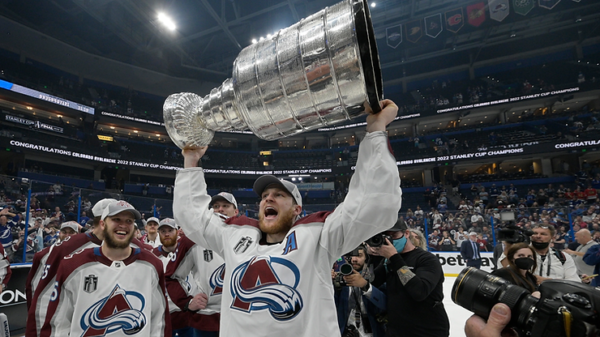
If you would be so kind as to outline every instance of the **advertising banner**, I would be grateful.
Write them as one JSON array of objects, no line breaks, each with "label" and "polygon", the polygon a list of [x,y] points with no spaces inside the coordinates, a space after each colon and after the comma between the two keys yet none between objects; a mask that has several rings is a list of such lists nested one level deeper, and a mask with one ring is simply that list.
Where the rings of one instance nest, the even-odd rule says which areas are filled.
[{"label": "advertising banner", "polygon": [[407,41],[414,43],[418,42],[418,41],[422,36],[423,34],[422,21],[420,18],[419,20],[417,20],[406,23],[406,31]]},{"label": "advertising banner", "polygon": [[27,315],[26,300],[26,292],[25,288],[27,276],[31,268],[31,264],[24,264],[11,266],[12,271],[12,275],[7,286],[1,294],[0,297],[0,312],[6,314],[7,316],[12,335],[14,332],[25,331]]},{"label": "advertising banner", "polygon": [[461,8],[457,8],[446,12],[445,17],[446,29],[451,32],[456,33],[464,26],[464,18],[462,6]]},{"label": "advertising banner", "polygon": [[[449,276],[453,277],[457,276],[463,269],[467,267],[466,262],[462,258],[461,253],[457,251],[455,252],[432,252],[438,259],[438,260],[442,266],[445,276]],[[493,265],[492,261],[493,257],[493,252],[481,252],[480,254],[482,262],[481,270],[488,272],[488,273],[492,271]]]},{"label": "advertising banner", "polygon": [[510,11],[509,4],[509,0],[488,0],[488,6],[490,13],[490,18],[496,21],[501,22],[508,16]]},{"label": "advertising banner", "polygon": [[534,8],[534,0],[513,0],[513,6],[515,13],[525,16],[526,15]]},{"label": "advertising banner", "polygon": [[485,11],[485,3],[481,2],[466,7],[467,13],[468,21],[472,26],[479,27],[486,20]]},{"label": "advertising banner", "polygon": [[402,35],[402,25],[400,24],[401,25],[396,25],[391,27],[387,27],[386,30],[386,41],[388,46],[395,49],[402,43],[403,36]]},{"label": "advertising banner", "polygon": [[554,8],[561,0],[540,0],[538,1],[539,7],[548,9],[550,10]]},{"label": "advertising banner", "polygon": [[440,13],[425,17],[425,27],[426,35],[430,37],[435,38],[443,31],[442,22],[442,18],[441,13]]},{"label": "advertising banner", "polygon": [[93,115],[95,112],[94,108],[87,106],[58,97],[22,86],[9,82],[0,79],[0,89],[5,89],[48,102],[58,105],[66,107],[89,114]]}]

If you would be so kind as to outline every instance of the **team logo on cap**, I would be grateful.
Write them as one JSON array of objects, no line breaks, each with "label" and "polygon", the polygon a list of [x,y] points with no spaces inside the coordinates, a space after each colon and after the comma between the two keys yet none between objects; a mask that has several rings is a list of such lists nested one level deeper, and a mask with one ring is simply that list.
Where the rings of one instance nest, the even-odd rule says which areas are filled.
[{"label": "team logo on cap", "polygon": [[79,324],[84,332],[81,337],[92,336],[103,336],[121,330],[127,335],[132,335],[137,333],[143,329],[147,322],[146,317],[143,312],[145,305],[145,299],[141,293],[130,291],[126,291],[117,284],[111,292],[109,296],[101,299],[84,312]]},{"label": "team logo on cap", "polygon": [[256,311],[267,310],[275,320],[282,321],[291,320],[299,314],[303,307],[303,300],[297,289],[300,279],[300,273],[298,267],[290,261],[282,258],[270,256],[257,256],[238,266],[232,273],[231,281],[231,294],[233,299],[230,308],[249,313]]}]

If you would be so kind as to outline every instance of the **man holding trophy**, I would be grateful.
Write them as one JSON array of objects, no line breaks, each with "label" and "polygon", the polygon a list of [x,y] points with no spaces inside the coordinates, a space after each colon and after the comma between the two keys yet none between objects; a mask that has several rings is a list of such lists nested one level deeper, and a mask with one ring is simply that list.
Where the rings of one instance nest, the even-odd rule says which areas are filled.
[{"label": "man holding trophy", "polygon": [[[391,100],[382,100],[382,79],[373,31],[366,0],[346,0],[313,15],[265,40],[244,48],[236,60],[231,77],[204,98],[192,93],[180,93],[169,96],[164,105],[165,126],[172,140],[183,150],[184,168],[178,172],[175,184],[173,209],[175,219],[189,239],[223,257],[226,267],[222,285],[221,336],[340,336],[329,269],[336,259],[356,247],[365,240],[389,228],[396,222],[401,204],[400,180],[395,158],[390,150],[386,129],[397,115],[398,107]],[[197,165],[216,131],[249,130],[262,139],[272,140],[350,120],[367,112],[366,133],[360,145],[357,163],[345,201],[332,212],[317,212],[302,218],[302,197],[294,184],[269,175],[260,176],[254,183],[254,190],[260,198],[259,221],[244,216],[222,219],[208,208],[212,198],[208,195],[203,169]]]}]

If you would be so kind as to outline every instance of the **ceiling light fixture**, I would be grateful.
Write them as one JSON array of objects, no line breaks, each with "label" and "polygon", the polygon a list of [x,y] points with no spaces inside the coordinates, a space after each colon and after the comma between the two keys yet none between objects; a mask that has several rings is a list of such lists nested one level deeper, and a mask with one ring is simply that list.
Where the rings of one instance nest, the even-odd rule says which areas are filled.
[{"label": "ceiling light fixture", "polygon": [[160,12],[157,15],[158,21],[164,26],[171,31],[175,31],[176,29],[177,28],[173,19],[164,13]]}]

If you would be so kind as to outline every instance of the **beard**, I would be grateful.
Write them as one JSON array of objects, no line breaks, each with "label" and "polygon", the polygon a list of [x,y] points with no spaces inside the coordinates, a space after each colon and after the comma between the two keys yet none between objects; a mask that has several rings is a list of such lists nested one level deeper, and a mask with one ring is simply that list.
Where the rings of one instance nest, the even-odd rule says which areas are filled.
[{"label": "beard", "polygon": [[162,237],[160,238],[162,245],[166,247],[172,247],[176,245],[177,241],[177,236],[173,236],[173,237],[166,238],[165,236],[164,238]]},{"label": "beard", "polygon": [[261,231],[267,234],[274,234],[283,233],[283,232],[287,233],[292,226],[293,225],[293,221],[296,216],[294,213],[294,209],[290,208],[287,212],[278,214],[277,220],[274,224],[270,225],[266,225],[264,221],[264,216],[263,212],[259,213],[259,227]]},{"label": "beard", "polygon": [[124,242],[119,241],[114,237],[115,233],[113,232],[109,232],[106,226],[103,231],[105,245],[109,248],[116,249],[123,249],[129,247],[134,235],[135,235],[135,231],[131,231],[128,236]]}]

